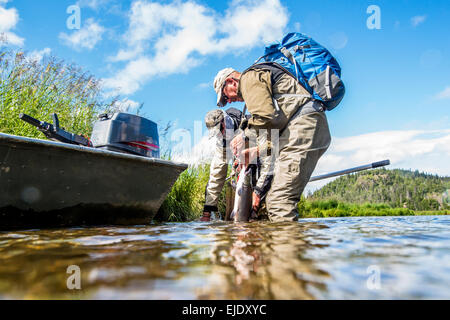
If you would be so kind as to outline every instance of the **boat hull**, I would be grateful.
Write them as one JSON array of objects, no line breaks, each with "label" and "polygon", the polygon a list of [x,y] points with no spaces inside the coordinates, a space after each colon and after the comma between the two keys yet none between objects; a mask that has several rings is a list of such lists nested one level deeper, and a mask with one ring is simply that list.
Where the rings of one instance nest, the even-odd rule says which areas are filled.
[{"label": "boat hull", "polygon": [[148,224],[155,215],[181,172],[186,169],[187,165],[154,158],[149,158],[43,140],[0,134],[0,229],[27,228],[37,228],[62,226],[118,224]]}]

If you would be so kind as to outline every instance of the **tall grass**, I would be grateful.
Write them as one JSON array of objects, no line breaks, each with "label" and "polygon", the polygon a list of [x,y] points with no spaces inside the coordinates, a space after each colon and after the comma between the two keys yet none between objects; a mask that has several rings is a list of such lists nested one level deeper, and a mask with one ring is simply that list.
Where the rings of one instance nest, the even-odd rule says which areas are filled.
[{"label": "tall grass", "polygon": [[158,212],[155,219],[161,221],[189,221],[197,219],[201,215],[205,199],[205,190],[209,177],[209,165],[196,168],[189,168],[180,175]]},{"label": "tall grass", "polygon": [[[210,164],[195,167],[191,167],[182,173],[174,185],[169,194],[163,203],[155,219],[161,221],[174,221],[183,222],[196,220],[202,215],[205,198],[205,192],[209,177]],[[221,217],[225,216],[226,206],[226,193],[229,186],[226,184],[219,197],[218,204],[218,213]],[[231,166],[228,170],[231,171]]]},{"label": "tall grass", "polygon": [[40,62],[27,57],[23,52],[16,52],[0,48],[0,132],[28,137],[43,138],[44,136],[35,128],[19,119],[18,114],[25,113],[40,120],[51,122],[51,114],[57,112],[62,127],[71,132],[88,135],[91,133],[93,123],[96,119],[99,113],[114,109],[117,98],[107,102],[103,98],[99,80],[87,72],[73,64],[68,64],[51,56]]}]

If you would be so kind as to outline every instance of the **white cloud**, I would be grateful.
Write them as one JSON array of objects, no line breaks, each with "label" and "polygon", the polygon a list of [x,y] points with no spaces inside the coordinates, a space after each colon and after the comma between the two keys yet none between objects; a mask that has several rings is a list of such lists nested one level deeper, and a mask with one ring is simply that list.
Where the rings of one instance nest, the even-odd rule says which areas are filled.
[{"label": "white cloud", "polygon": [[[387,159],[391,160],[391,165],[386,168],[399,168],[417,170],[429,173],[442,175],[446,176],[450,175],[450,130],[411,130],[409,131],[385,131],[344,138],[334,138],[329,149],[320,160],[316,169],[312,175],[317,175],[349,168],[374,162]],[[332,179],[308,183],[307,190],[314,190],[322,186],[331,181]]]},{"label": "white cloud", "polygon": [[78,51],[84,48],[89,50],[93,49],[98,42],[102,40],[102,36],[106,29],[100,25],[91,18],[86,20],[85,25],[81,29],[76,31],[69,35],[65,33],[60,33],[59,38],[67,45],[73,48]]},{"label": "white cloud", "polygon": [[17,9],[13,8],[6,9],[2,6],[8,2],[5,0],[0,0],[0,34],[3,35],[2,38],[6,38],[7,43],[18,46],[22,46],[24,43],[24,39],[20,37],[11,31],[17,24],[19,20],[19,15]]},{"label": "white cloud", "polygon": [[50,55],[51,51],[51,49],[49,48],[45,48],[42,50],[38,51],[36,50],[29,53],[28,57],[32,60],[36,61],[37,62],[41,62],[41,61],[45,55],[46,56]]},{"label": "white cloud", "polygon": [[213,88],[213,83],[211,80],[210,82],[206,82],[200,83],[196,86],[197,89],[201,89],[202,91],[202,89]]},{"label": "white cloud", "polygon": [[435,96],[435,98],[441,100],[446,99],[450,99],[450,86],[446,88]]},{"label": "white cloud", "polygon": [[94,10],[97,10],[107,4],[111,2],[113,0],[79,0],[77,3],[78,6],[83,7],[88,7]]},{"label": "white cloud", "polygon": [[0,8],[0,31],[4,32],[9,30],[15,27],[19,19],[18,11],[14,8],[8,9],[1,7]]},{"label": "white cloud", "polygon": [[8,45],[9,44],[17,46],[23,46],[24,42],[24,38],[20,37],[14,33],[10,32],[1,32],[0,34],[1,42],[5,41]]},{"label": "white cloud", "polygon": [[[140,87],[148,78],[154,74],[156,74],[156,70],[153,69],[154,65],[150,59],[146,57],[141,57],[128,63],[126,67],[115,75],[115,77],[108,79],[104,79],[104,84],[106,88],[115,89],[123,94],[130,94],[136,92]],[[118,92],[114,92],[115,95]]]},{"label": "white cloud", "polygon": [[225,18],[220,20],[220,27],[217,31],[227,33],[227,36],[219,41],[218,46],[219,51],[225,51],[231,49],[240,49],[248,47],[252,47],[261,43],[266,43],[276,40],[282,36],[283,30],[288,21],[286,9],[282,6],[278,0],[267,0],[255,5],[255,2],[238,1],[234,1],[232,6],[227,12]]},{"label": "white cloud", "polygon": [[[204,135],[199,142],[190,150],[186,147],[186,143],[183,142],[189,139],[189,141],[191,136],[188,131],[182,132],[183,129],[179,129],[172,134],[172,142],[175,138],[180,139],[183,141],[173,148],[172,160],[183,163],[185,163],[192,167],[196,167],[205,164],[210,163],[213,157],[216,146],[216,138],[211,138],[207,135]],[[187,136],[185,138],[183,133]]]},{"label": "white cloud", "polygon": [[226,52],[237,52],[250,49],[255,46],[281,38],[284,29],[288,21],[286,9],[280,4],[279,0],[266,0],[261,2],[236,0],[232,2],[225,14],[221,15],[209,8],[191,1],[183,2],[177,1],[167,4],[154,3],[141,0],[133,3],[129,16],[129,28],[124,37],[125,47],[119,50],[115,56],[111,57],[109,61],[126,61],[126,66],[111,78],[105,79],[105,87],[114,90],[119,89],[121,94],[131,94],[138,90],[148,81],[156,76],[186,72],[201,63],[206,56],[214,54],[222,54]]},{"label": "white cloud", "polygon": [[116,102],[115,106],[117,109],[117,111],[124,112],[131,112],[135,110],[141,105],[140,103],[127,98],[125,98],[121,100]]},{"label": "white cloud", "polygon": [[424,23],[427,17],[428,16],[425,15],[421,16],[415,16],[411,18],[411,23],[413,27],[416,27],[421,24]]},{"label": "white cloud", "polygon": [[139,47],[137,47],[133,49],[120,49],[116,55],[108,57],[108,61],[112,62],[127,61],[132,59],[142,52],[142,49]]}]

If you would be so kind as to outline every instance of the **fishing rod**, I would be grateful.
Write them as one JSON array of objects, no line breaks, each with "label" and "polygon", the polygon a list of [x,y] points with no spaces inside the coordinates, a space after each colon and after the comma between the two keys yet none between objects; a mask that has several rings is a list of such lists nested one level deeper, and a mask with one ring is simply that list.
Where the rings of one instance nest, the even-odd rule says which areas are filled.
[{"label": "fishing rod", "polygon": [[[352,173],[381,167],[385,166],[390,165],[390,160],[382,160],[384,161],[380,161],[369,164],[356,167],[343,170],[329,173],[317,176],[311,177],[309,181],[310,182],[321,180],[329,178],[343,175]],[[230,180],[233,176],[229,176],[226,180],[226,181]]]},{"label": "fishing rod", "polygon": [[[245,172],[240,174],[236,187],[236,195],[235,204],[231,215],[234,215],[234,221],[248,221],[250,216],[252,213],[251,207],[252,203],[252,192],[251,181],[246,185],[244,180],[241,181],[241,179],[246,179],[248,174],[246,170]],[[310,178],[309,182],[311,182],[348,174],[365,170],[377,168],[389,165],[391,160],[384,160],[369,164],[334,172],[329,173],[317,176]],[[261,202],[265,198],[266,194],[264,194],[260,200]],[[228,180],[233,176],[231,175],[227,180]]]},{"label": "fishing rod", "polygon": [[370,169],[377,168],[385,166],[390,165],[390,160],[385,160],[377,162],[376,162],[369,164],[352,168],[347,169],[330,173],[312,177],[309,181],[310,182],[321,180],[329,178],[343,175],[356,172]]}]

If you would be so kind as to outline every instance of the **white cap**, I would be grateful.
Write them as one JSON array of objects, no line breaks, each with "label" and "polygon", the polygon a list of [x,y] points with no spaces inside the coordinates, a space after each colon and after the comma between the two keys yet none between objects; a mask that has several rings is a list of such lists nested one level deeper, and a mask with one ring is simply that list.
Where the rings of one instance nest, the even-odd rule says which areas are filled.
[{"label": "white cap", "polygon": [[217,106],[222,107],[226,104],[226,102],[223,96],[223,86],[224,88],[226,78],[235,71],[233,68],[226,68],[218,72],[214,80],[214,90],[216,91],[217,95]]}]

